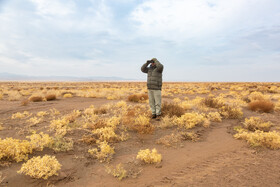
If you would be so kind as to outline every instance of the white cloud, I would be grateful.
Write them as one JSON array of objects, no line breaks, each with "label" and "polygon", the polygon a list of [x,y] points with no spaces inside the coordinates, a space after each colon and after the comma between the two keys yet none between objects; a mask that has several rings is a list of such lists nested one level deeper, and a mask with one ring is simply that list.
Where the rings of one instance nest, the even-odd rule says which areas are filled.
[{"label": "white cloud", "polygon": [[[222,32],[235,32],[238,30],[246,28],[249,26],[259,26],[265,23],[267,17],[271,17],[269,14],[279,15],[277,9],[273,8],[273,5],[277,3],[275,0],[257,0],[253,1],[247,0],[198,0],[150,0],[144,2],[136,8],[132,14],[132,20],[138,23],[136,25],[139,34],[143,34],[148,36],[161,37],[165,39],[173,40],[177,41],[189,39],[196,37],[202,38],[204,37],[213,36],[213,34],[225,34]],[[267,11],[268,15],[263,14],[263,11]]]},{"label": "white cloud", "polygon": [[29,0],[34,3],[37,9],[36,13],[42,16],[66,16],[75,12],[75,4],[71,1],[63,1],[65,2],[54,0],[55,1],[49,0]]}]

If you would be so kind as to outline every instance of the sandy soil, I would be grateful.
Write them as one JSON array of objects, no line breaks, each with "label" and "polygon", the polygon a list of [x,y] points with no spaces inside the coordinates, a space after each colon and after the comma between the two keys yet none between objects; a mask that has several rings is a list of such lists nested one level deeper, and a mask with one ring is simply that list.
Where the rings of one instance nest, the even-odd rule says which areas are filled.
[{"label": "sandy soil", "polygon": [[[161,145],[155,144],[156,140],[165,135],[179,130],[175,128],[167,129],[156,128],[154,134],[146,135],[131,134],[131,138],[124,142],[115,144],[115,149],[116,153],[110,164],[115,165],[122,162],[126,168],[128,168],[130,177],[121,181],[108,174],[105,170],[106,164],[100,162],[88,156],[87,151],[90,146],[84,144],[78,141],[74,142],[74,151],[56,153],[52,150],[47,148],[40,152],[36,152],[29,157],[48,154],[55,155],[62,165],[59,175],[46,180],[33,179],[28,176],[17,174],[16,171],[20,169],[22,163],[13,163],[8,166],[0,166],[0,170],[6,177],[2,183],[3,186],[9,186],[13,187],[20,186],[73,186],[272,186],[280,186],[280,151],[274,151],[264,148],[254,149],[248,146],[246,142],[234,139],[232,135],[232,130],[233,126],[240,124],[241,120],[223,120],[222,123],[212,123],[208,129],[198,127],[194,130],[201,134],[200,140],[196,142],[184,141],[179,146],[167,148]],[[14,101],[0,100],[0,119],[6,128],[0,132],[0,138],[12,137],[22,139],[26,136],[25,122],[20,120],[11,120],[11,115],[16,112],[28,111],[34,113],[55,108],[65,114],[75,109],[82,110],[88,107],[92,104],[97,107],[107,103],[118,102],[118,100],[111,101],[105,99],[73,97],[75,98],[60,99],[54,101],[31,103],[26,106],[20,106],[20,101]],[[156,148],[163,156],[163,161],[159,164],[150,165],[144,164],[135,159],[138,151],[147,148]],[[279,113],[267,114],[261,116],[279,124],[280,118]],[[46,132],[50,119],[47,119],[43,122],[36,126],[36,130]],[[79,139],[85,132],[76,130],[67,135]],[[244,109],[244,117],[253,115],[251,111]],[[152,123],[157,127],[160,122],[153,120]]]}]

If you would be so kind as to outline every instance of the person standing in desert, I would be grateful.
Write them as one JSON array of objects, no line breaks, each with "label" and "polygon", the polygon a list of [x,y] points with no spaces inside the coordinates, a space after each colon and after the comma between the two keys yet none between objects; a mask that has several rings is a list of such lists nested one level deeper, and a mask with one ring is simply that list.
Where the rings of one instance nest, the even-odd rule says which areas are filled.
[{"label": "person standing in desert", "polygon": [[161,112],[161,99],[162,79],[162,74],[164,66],[155,58],[149,60],[144,64],[142,65],[141,70],[143,73],[147,73],[147,85],[148,91],[149,103],[152,113],[152,118],[155,119],[160,120]]}]

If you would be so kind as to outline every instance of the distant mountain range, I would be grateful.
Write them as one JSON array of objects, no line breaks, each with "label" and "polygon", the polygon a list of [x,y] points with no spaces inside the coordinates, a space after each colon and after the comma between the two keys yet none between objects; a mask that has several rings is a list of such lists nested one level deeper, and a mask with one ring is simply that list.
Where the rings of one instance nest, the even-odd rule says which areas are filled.
[{"label": "distant mountain range", "polygon": [[0,73],[0,81],[116,81],[135,80],[133,79],[128,79],[120,77],[104,77],[98,76],[84,77],[66,76],[36,76],[22,75],[9,73],[3,72],[4,73]]}]

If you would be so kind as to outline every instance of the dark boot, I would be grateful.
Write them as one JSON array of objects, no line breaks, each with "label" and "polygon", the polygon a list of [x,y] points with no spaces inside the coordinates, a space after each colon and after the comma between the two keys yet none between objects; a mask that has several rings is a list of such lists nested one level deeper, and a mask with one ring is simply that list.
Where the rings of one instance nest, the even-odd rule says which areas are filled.
[{"label": "dark boot", "polygon": [[159,121],[161,120],[161,115],[156,115],[156,120]]}]

